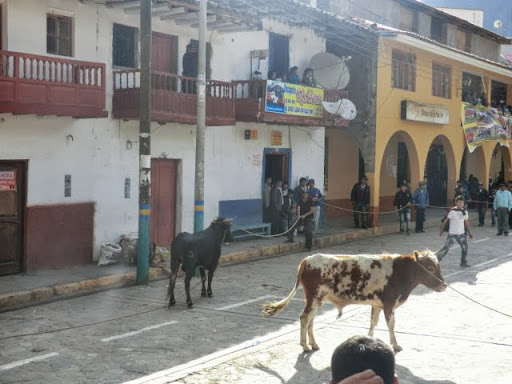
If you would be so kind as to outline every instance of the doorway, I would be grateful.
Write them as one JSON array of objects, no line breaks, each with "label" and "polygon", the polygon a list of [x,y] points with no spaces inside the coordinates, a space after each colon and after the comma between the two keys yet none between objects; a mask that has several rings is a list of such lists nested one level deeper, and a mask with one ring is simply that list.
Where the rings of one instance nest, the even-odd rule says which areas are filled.
[{"label": "doorway", "polygon": [[425,173],[428,179],[428,188],[430,205],[436,207],[445,207],[447,203],[447,183],[448,173],[446,157],[443,145],[437,144],[439,145],[434,144],[430,147],[427,159]]},{"label": "doorway", "polygon": [[270,150],[264,149],[264,156],[263,169],[264,169],[262,181],[262,187],[266,177],[272,177],[273,184],[277,180],[281,180],[285,182],[289,183],[289,176],[291,172],[290,167],[289,160],[290,162],[289,150],[272,151],[274,150],[270,149]]},{"label": "doorway", "polygon": [[269,65],[268,69],[277,73],[278,77],[280,77],[284,74],[288,74],[289,68],[289,37],[287,36],[274,33],[269,33]]},{"label": "doorway", "polygon": [[152,36],[151,63],[152,71],[177,74],[177,36],[169,35],[153,32]]},{"label": "doorway", "polygon": [[22,272],[24,259],[24,234],[26,203],[26,175],[27,163],[23,161],[0,161],[0,275],[12,274]]},{"label": "doorway", "polygon": [[159,246],[168,247],[171,243],[175,236],[176,224],[177,191],[178,175],[178,160],[170,159],[152,159],[151,162],[151,225],[150,230],[151,244],[155,244]]}]

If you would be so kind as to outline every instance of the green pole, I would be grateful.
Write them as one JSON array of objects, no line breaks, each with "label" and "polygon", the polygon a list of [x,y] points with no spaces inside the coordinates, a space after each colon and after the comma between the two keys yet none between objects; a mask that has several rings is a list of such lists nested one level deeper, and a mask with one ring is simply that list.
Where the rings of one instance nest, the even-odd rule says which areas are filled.
[{"label": "green pole", "polygon": [[152,35],[151,14],[152,4],[151,0],[141,0],[140,23],[141,68],[140,73],[140,106],[139,129],[139,209],[137,263],[136,284],[148,284],[149,280],[150,228],[150,192],[151,170],[151,153],[150,149],[151,139],[151,133],[150,129],[151,119],[151,39]]}]

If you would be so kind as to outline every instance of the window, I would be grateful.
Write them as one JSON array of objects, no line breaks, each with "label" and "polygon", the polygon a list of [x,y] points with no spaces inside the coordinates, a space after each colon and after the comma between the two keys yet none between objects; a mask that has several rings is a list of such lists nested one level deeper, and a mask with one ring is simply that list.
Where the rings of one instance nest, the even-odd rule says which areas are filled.
[{"label": "window", "polygon": [[135,68],[137,67],[138,48],[138,29],[133,27],[126,26],[118,24],[113,24],[113,66],[118,66],[122,67]]},{"label": "window", "polygon": [[446,44],[446,34],[447,36],[446,29],[446,25],[439,19],[435,17],[431,17],[431,37],[434,41],[435,40],[444,44]]},{"label": "window", "polygon": [[72,18],[68,17],[51,14],[47,14],[47,53],[65,56],[72,56]]},{"label": "window", "polygon": [[464,49],[465,52],[471,53],[472,47],[472,33],[470,32],[466,32],[465,46]]},{"label": "window", "polygon": [[451,98],[451,71],[450,67],[435,63],[432,63],[432,95],[447,98]]},{"label": "window", "polygon": [[418,12],[412,10],[408,8],[402,7],[400,7],[400,29],[410,31],[417,33],[418,31]]},{"label": "window", "polygon": [[413,54],[409,54],[394,50],[393,49],[392,58],[392,73],[391,86],[394,88],[398,88],[410,91],[415,91],[415,79],[416,75],[415,70],[415,57]]}]

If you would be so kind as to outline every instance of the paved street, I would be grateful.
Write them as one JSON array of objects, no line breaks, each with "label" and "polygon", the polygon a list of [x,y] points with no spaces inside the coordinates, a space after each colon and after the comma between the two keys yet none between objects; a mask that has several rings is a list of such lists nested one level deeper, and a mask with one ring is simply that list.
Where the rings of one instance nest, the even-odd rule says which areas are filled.
[{"label": "paved street", "polygon": [[[192,280],[192,298],[196,307],[191,310],[186,308],[182,278],[176,286],[177,304],[168,311],[165,299],[167,281],[161,280],[146,286],[120,289],[0,314],[0,370],[3,383],[152,383],[326,383],[329,379],[330,355],[337,345],[354,334],[366,333],[369,325],[370,307],[348,306],[342,318],[336,321],[337,312],[329,303],[324,306],[315,321],[315,334],[321,350],[304,355],[299,344],[298,317],[303,305],[300,291],[286,310],[267,320],[260,315],[260,304],[286,296],[295,282],[297,264],[307,254],[299,253],[275,258],[222,267],[217,272],[213,284],[214,298],[199,298],[200,287],[198,277]],[[420,286],[396,313],[396,334],[403,351],[397,355],[398,372],[402,383],[448,384],[483,383],[512,383],[512,291],[509,287],[509,277],[512,273],[512,238],[496,237],[494,227],[477,228],[469,247],[469,261],[474,267],[462,270],[459,266],[460,249],[455,247],[442,262],[443,273],[450,287],[489,307],[508,314],[504,315],[478,305],[450,289],[438,294]],[[396,234],[349,243],[322,250],[331,253],[352,253],[409,252],[414,249],[439,249],[445,240],[434,228],[409,236]],[[387,329],[382,315],[375,335],[388,343]]]}]

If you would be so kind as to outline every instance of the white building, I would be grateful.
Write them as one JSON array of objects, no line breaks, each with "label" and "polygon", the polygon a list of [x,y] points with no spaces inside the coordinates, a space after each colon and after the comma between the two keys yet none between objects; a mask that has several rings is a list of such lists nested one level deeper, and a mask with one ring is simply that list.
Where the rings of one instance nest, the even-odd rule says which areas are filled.
[{"label": "white building", "polygon": [[[0,190],[0,262],[0,274],[90,262],[98,257],[101,243],[118,241],[123,234],[137,233],[138,224],[138,73],[138,35],[140,2],[125,2],[80,0],[0,0]],[[259,94],[254,93],[257,83],[250,82],[257,62],[264,68],[297,66],[303,71],[313,54],[326,50],[324,36],[307,26],[292,26],[281,21],[232,15],[224,8],[209,8],[209,90],[213,96],[207,100],[207,123],[205,161],[205,226],[222,212],[222,202],[231,200],[231,212],[239,212],[241,223],[245,207],[260,208],[262,183],[266,172],[286,178],[293,187],[301,176],[315,177],[322,186],[324,161],[324,119],[310,120],[304,117],[266,113]],[[179,231],[193,231],[195,152],[195,93],[185,89],[188,80],[182,78],[182,59],[187,45],[198,36],[198,2],[174,2],[170,0],[153,6],[153,89],[151,154],[152,158],[152,241],[166,246]],[[257,212],[247,212],[246,220],[261,221]],[[262,50],[257,59],[251,57],[251,51]],[[234,89],[236,79],[246,82]],[[275,49],[288,44],[288,50]],[[247,129],[252,139],[245,139]]]}]

